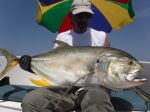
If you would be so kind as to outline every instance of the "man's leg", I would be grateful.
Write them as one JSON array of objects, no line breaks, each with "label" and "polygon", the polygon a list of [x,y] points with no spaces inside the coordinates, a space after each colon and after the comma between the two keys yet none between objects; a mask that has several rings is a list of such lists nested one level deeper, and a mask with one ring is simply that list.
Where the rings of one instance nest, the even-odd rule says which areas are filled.
[{"label": "man's leg", "polygon": [[[95,87],[88,89],[84,96],[84,98],[82,92],[82,90],[80,94],[82,94],[81,97],[83,97],[83,99],[81,102],[81,108],[82,112],[113,112],[114,110],[113,106],[110,100],[110,93],[106,88],[102,87]],[[79,96],[80,99],[80,95]]]},{"label": "man's leg", "polygon": [[[22,104],[23,112],[63,112],[68,109],[71,108],[73,108],[75,104],[74,103],[74,99],[73,101],[72,95],[69,95],[62,98],[62,96],[65,90],[64,89],[56,88],[54,89],[43,87],[32,91],[25,95],[25,96],[22,101]],[[55,107],[57,103],[59,100],[59,98],[61,98],[61,102],[60,102],[57,110],[55,110]]]}]

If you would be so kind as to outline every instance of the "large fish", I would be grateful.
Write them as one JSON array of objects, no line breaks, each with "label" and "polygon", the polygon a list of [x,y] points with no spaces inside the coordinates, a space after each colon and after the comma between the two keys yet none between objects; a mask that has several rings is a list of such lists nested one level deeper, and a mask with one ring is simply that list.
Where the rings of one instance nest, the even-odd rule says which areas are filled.
[{"label": "large fish", "polygon": [[[127,53],[118,49],[101,47],[70,47],[66,45],[66,43],[61,42],[57,42],[62,46],[51,51],[38,55],[32,57],[31,65],[31,69],[39,76],[40,76],[42,80],[37,80],[31,79],[32,82],[38,85],[43,86],[48,86],[46,85],[55,86],[60,86],[73,85],[73,84],[77,86],[97,86],[101,85],[108,88],[115,90],[119,90],[121,89],[128,88],[144,84],[144,83],[148,80],[144,78],[140,79],[135,78],[142,72],[143,72],[143,68],[140,64],[134,57]],[[2,79],[6,73],[16,65],[19,63],[19,58],[18,58],[7,50],[1,48],[0,50],[3,55],[6,56],[7,61],[7,65],[5,69],[0,74],[0,79]]]}]

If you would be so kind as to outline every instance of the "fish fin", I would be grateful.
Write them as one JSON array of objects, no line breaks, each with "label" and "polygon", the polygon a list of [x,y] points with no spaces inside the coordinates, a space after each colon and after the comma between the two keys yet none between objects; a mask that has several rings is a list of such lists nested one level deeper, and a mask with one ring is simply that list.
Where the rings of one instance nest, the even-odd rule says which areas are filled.
[{"label": "fish fin", "polygon": [[3,71],[0,73],[0,81],[4,76],[4,75],[18,64],[19,64],[19,58],[18,58],[10,52],[8,50],[1,48],[0,47],[0,52],[4,55],[7,61],[7,64]]},{"label": "fish fin", "polygon": [[53,41],[54,43],[59,45],[59,47],[73,47],[71,46],[67,43],[59,40],[55,40]]},{"label": "fish fin", "polygon": [[46,80],[48,79],[42,78],[42,80],[36,80],[32,78],[30,78],[30,81],[34,84],[38,86],[42,86],[40,87],[47,86],[51,86],[50,81]]},{"label": "fish fin", "polygon": [[40,80],[36,80],[32,78],[30,78],[30,81],[34,84],[38,86],[42,86],[40,87],[45,86],[52,86],[53,85],[51,81],[50,81],[42,75],[42,73],[38,70],[34,68],[33,69],[33,70],[37,76],[38,76],[42,79]]}]

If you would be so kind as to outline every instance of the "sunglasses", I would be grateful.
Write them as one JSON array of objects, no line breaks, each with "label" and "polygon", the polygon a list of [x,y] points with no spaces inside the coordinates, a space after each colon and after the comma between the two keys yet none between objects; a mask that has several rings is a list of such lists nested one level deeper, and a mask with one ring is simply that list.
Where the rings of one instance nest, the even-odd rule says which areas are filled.
[{"label": "sunglasses", "polygon": [[91,18],[92,14],[88,13],[80,13],[73,16],[77,18],[79,19],[86,18],[88,19]]}]

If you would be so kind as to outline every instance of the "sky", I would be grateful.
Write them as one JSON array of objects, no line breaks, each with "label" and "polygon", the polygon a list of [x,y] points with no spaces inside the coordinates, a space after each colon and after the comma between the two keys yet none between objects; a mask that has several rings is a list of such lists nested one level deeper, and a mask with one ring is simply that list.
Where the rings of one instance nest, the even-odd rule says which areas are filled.
[{"label": "sky", "polygon": [[[0,0],[1,1],[0,6],[0,48],[4,48],[7,49],[16,55],[34,55],[42,53],[52,49],[53,45],[52,41],[55,40],[56,34],[52,33],[42,26],[38,25],[36,22],[36,18],[38,11],[37,5],[37,1],[35,0]],[[111,43],[111,47],[117,48],[125,51],[129,53],[135,57],[139,60],[146,61],[150,61],[150,4],[150,0],[132,0],[133,2],[133,8],[136,16],[134,22],[124,27],[120,30],[116,31],[112,31],[109,35]]]}]

